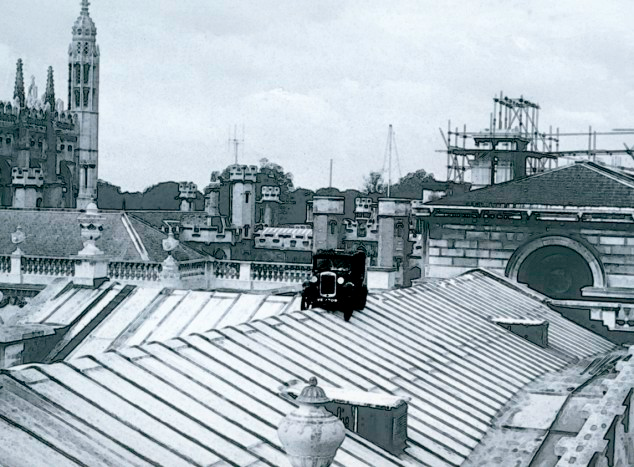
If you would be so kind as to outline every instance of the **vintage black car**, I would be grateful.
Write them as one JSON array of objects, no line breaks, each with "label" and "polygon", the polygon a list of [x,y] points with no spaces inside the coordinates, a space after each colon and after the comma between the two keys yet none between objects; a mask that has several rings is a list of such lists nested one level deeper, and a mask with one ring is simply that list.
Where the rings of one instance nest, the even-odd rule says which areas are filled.
[{"label": "vintage black car", "polygon": [[346,322],[350,319],[354,310],[360,310],[365,307],[368,291],[366,284],[366,256],[364,252],[349,253],[336,250],[326,250],[313,255],[313,266],[311,279],[304,283],[301,306],[302,310],[314,307],[318,307],[329,310],[338,310],[343,312]]}]

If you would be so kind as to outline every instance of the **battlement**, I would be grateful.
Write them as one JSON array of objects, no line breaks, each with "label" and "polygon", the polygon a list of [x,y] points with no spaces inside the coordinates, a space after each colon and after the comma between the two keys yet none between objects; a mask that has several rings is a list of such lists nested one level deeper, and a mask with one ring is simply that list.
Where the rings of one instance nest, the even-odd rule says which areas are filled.
[{"label": "battlement", "polygon": [[197,189],[197,185],[192,182],[179,182],[179,198],[192,199],[196,199]]},{"label": "battlement", "polygon": [[374,203],[371,198],[361,197],[356,197],[355,200],[355,207],[354,212],[357,217],[362,217],[366,218],[371,216],[374,210]]},{"label": "battlement", "polygon": [[229,168],[229,180],[233,182],[240,181],[247,181],[254,182],[256,181],[256,177],[259,172],[259,168],[254,165],[249,166],[243,165],[231,165]]},{"label": "battlement", "polygon": [[44,176],[42,168],[22,168],[14,167],[12,170],[12,183],[14,186],[31,187],[42,187],[44,183]]},{"label": "battlement", "polygon": [[218,180],[217,180],[209,183],[205,189],[205,192],[206,194],[211,191],[219,191],[221,188],[222,183]]},{"label": "battlement", "polygon": [[267,201],[271,201],[278,202],[280,201],[280,187],[276,186],[262,186],[261,195],[262,195],[261,202]]},{"label": "battlement", "polygon": [[[7,117],[6,116],[16,117],[22,114],[26,116],[27,121],[41,124],[45,124],[49,111],[49,110],[46,106],[24,107],[21,109],[10,102],[0,101],[0,115]],[[77,115],[70,112],[53,110],[53,118],[56,122],[66,124],[70,126],[75,126],[77,123]]]}]

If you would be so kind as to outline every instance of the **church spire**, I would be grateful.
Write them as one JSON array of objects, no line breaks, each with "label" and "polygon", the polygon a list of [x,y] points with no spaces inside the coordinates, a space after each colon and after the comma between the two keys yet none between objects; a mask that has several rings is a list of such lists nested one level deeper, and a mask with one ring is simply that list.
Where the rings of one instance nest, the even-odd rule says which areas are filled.
[{"label": "church spire", "polygon": [[22,59],[18,59],[17,64],[16,76],[14,92],[14,100],[17,99],[21,108],[25,107],[25,93],[23,71],[23,66]]},{"label": "church spire", "polygon": [[45,97],[44,102],[50,104],[51,113],[55,111],[55,99],[54,82],[53,69],[50,65],[48,69],[47,80]]}]

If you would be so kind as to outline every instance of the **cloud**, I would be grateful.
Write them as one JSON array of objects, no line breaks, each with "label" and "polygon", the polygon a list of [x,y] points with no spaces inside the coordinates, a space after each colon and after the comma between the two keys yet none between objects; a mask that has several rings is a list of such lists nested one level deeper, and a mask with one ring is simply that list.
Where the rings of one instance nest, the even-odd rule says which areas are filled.
[{"label": "cloud", "polygon": [[[394,124],[402,173],[424,168],[443,178],[447,168],[438,127],[467,125],[471,131],[487,128],[492,96],[502,90],[513,97],[521,95],[542,105],[541,122],[568,131],[586,131],[589,125],[602,130],[631,125],[634,72],[629,66],[634,33],[629,22],[634,5],[624,0],[601,3],[587,0],[533,1],[484,0],[479,2],[403,0],[393,2],[350,0],[343,2],[331,0],[185,1],[115,0],[93,3],[90,11],[97,25],[101,51],[100,176],[127,189],[139,189],[165,179],[191,180],[204,186],[212,170],[220,170],[233,160],[226,146],[230,127],[246,128],[243,163],[255,163],[264,156],[293,172],[297,185],[313,188],[327,184],[329,159],[335,159],[335,183],[342,187],[360,187],[364,174],[382,167],[388,123]],[[44,0],[28,0],[6,4],[1,18],[0,61],[11,71],[9,79],[0,75],[0,98],[11,98],[16,57],[23,56],[28,74],[35,73],[42,87],[47,65],[55,66],[57,94],[65,97],[66,52],[72,25],[79,11],[76,0],[54,3]]]}]

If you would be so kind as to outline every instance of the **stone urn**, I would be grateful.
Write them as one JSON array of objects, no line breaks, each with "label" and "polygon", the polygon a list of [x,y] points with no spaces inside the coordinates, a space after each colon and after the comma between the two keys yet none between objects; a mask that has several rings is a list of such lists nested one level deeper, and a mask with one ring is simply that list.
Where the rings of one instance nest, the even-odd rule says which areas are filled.
[{"label": "stone urn", "polygon": [[99,213],[96,205],[91,202],[86,208],[86,212],[82,215],[78,217],[84,248],[77,254],[81,256],[96,256],[104,254],[96,245],[96,241],[101,237],[103,229],[103,224],[104,218]]},{"label": "stone urn", "polygon": [[309,380],[309,385],[304,388],[295,401],[300,406],[285,417],[278,427],[278,436],[286,452],[293,467],[326,467],[331,465],[339,448],[345,439],[345,428],[343,424],[338,418],[326,411],[323,405],[330,401],[326,396],[324,390],[317,385],[317,381],[314,377]]}]

